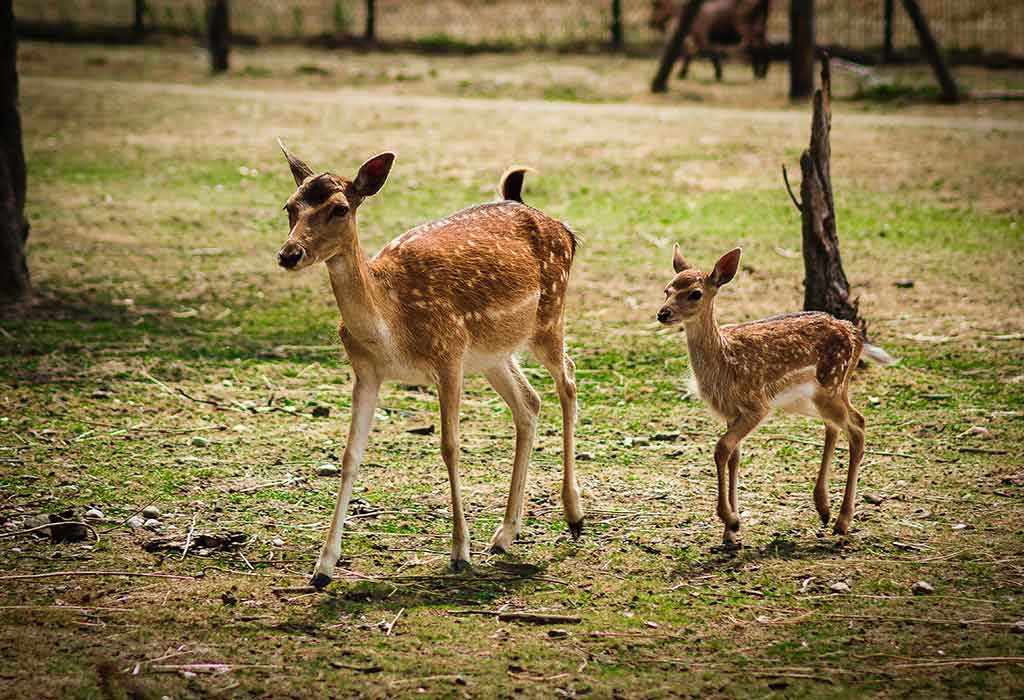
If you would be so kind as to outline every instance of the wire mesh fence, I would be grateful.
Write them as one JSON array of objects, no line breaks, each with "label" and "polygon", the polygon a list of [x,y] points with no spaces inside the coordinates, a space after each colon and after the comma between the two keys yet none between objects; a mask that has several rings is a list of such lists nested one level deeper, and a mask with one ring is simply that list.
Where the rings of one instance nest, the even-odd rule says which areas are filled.
[{"label": "wire mesh fence", "polygon": [[[230,4],[232,31],[241,39],[259,42],[325,39],[341,42],[366,36],[368,17],[372,15],[372,37],[380,43],[456,49],[544,48],[601,50],[612,47],[616,22],[621,29],[621,46],[633,52],[654,54],[666,39],[665,34],[649,26],[652,0],[430,0],[236,0]],[[994,78],[974,70],[973,82],[1002,84],[1021,80],[1024,63],[1024,2],[1020,0],[919,0],[941,49],[957,65],[967,64],[1014,69]],[[207,0],[141,0],[94,0],[14,0],[18,21],[82,31],[97,27],[131,29],[139,6],[146,31],[204,35]],[[818,0],[815,12],[818,43],[874,58],[884,57],[916,61],[917,36],[900,0]],[[789,1],[773,0],[768,17],[768,40],[780,46],[789,43]],[[886,51],[886,5],[891,5],[891,51]]]}]

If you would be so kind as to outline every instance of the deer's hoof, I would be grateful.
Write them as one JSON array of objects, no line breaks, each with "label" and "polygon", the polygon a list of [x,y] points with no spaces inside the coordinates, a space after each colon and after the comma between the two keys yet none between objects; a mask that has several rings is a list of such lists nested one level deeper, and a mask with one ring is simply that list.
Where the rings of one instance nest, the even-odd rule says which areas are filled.
[{"label": "deer's hoof", "polygon": [[833,528],[833,534],[839,536],[844,536],[848,534],[849,530],[849,525],[838,519]]},{"label": "deer's hoof", "polygon": [[571,535],[574,540],[578,539],[582,533],[583,530],[584,518],[580,518],[580,520],[573,522],[568,522],[569,531]]},{"label": "deer's hoof", "polygon": [[331,577],[322,573],[316,573],[312,578],[310,582],[311,585],[318,590],[322,590],[331,583]]},{"label": "deer's hoof", "polygon": [[493,555],[501,555],[506,553],[506,548],[498,543],[492,543],[489,548],[489,553]]},{"label": "deer's hoof", "polygon": [[451,559],[450,564],[451,571],[456,574],[462,573],[470,568],[470,564],[468,561],[461,559]]},{"label": "deer's hoof", "polygon": [[819,512],[819,516],[823,527],[827,526],[830,520],[830,512],[826,510],[827,511]]}]

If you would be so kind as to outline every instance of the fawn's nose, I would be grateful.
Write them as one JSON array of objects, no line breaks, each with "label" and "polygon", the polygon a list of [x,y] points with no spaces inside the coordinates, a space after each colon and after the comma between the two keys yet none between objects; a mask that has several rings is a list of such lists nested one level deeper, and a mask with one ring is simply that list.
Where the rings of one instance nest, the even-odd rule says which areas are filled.
[{"label": "fawn's nose", "polygon": [[667,322],[671,316],[671,311],[667,308],[661,308],[657,314],[657,320],[663,323]]},{"label": "fawn's nose", "polygon": [[288,269],[294,268],[302,258],[304,254],[304,250],[299,246],[295,244],[287,244],[278,252],[278,264],[282,267]]}]

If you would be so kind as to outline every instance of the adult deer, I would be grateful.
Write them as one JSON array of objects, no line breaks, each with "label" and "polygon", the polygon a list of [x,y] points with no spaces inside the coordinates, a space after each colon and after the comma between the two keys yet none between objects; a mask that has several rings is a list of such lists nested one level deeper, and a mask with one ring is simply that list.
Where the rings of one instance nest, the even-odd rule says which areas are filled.
[{"label": "adult deer", "polygon": [[[765,78],[770,64],[767,52],[767,19],[770,7],[770,0],[705,0],[699,9],[682,47],[682,63],[679,76],[686,77],[692,59],[698,55],[707,55],[714,65],[716,80],[722,81],[721,46],[726,45],[739,45],[749,51],[755,78]],[[673,18],[679,16],[682,4],[676,0],[652,0],[651,13],[648,24],[653,29],[664,32]]]},{"label": "adult deer", "polygon": [[727,425],[727,431],[717,443],[714,454],[718,481],[717,515],[725,524],[723,543],[728,547],[737,547],[740,524],[737,491],[741,441],[776,409],[821,418],[825,424],[824,450],[814,490],[815,506],[824,526],[829,523],[830,513],[827,479],[839,431],[843,429],[850,443],[846,488],[834,533],[847,535],[854,513],[858,467],[864,454],[865,420],[847,398],[851,375],[862,355],[883,364],[893,361],[882,349],[865,343],[860,331],[851,324],[821,312],[800,312],[719,328],[714,313],[714,301],[719,289],[733,279],[738,269],[741,252],[737,247],[720,258],[710,273],[703,273],[688,263],[675,245],[673,252],[674,277],[664,290],[666,300],[656,317],[663,325],[683,324],[686,334],[689,359],[699,395]]},{"label": "adult deer", "polygon": [[498,185],[503,201],[476,206],[405,232],[368,260],[358,239],[356,217],[359,206],[383,187],[396,156],[384,152],[364,162],[353,179],[314,171],[281,144],[298,189],[286,202],[291,233],[277,255],[280,266],[294,271],[325,262],[341,316],[340,337],[355,375],[350,430],[343,458],[342,481],[330,527],[311,582],[318,589],[328,585],[341,551],[342,533],[353,486],[367,443],[379,390],[385,380],[437,385],[440,408],[442,456],[448,470],[454,523],[450,565],[458,573],[470,564],[470,545],[459,482],[459,410],[464,374],[480,371],[511,409],[517,434],[511,485],[503,520],[491,540],[491,551],[499,553],[509,548],[519,532],[528,464],[535,435],[540,399],[519,367],[514,352],[527,346],[552,375],[560,398],[563,422],[563,507],[572,536],[579,536],[584,518],[574,467],[574,426],[577,413],[575,367],[564,348],[565,294],[577,242],[569,228],[522,202],[521,191],[526,169],[509,170]]}]

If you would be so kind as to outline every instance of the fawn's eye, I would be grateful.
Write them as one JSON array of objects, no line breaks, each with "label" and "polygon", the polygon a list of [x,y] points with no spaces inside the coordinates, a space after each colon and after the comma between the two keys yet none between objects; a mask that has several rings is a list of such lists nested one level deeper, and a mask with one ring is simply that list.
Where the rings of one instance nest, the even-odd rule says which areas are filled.
[{"label": "fawn's eye", "polygon": [[332,210],[330,216],[340,218],[345,216],[349,211],[349,207],[345,205],[336,205]]},{"label": "fawn's eye", "polygon": [[692,301],[699,301],[702,297],[702,292],[699,290],[692,290],[688,295],[688,299]]}]

